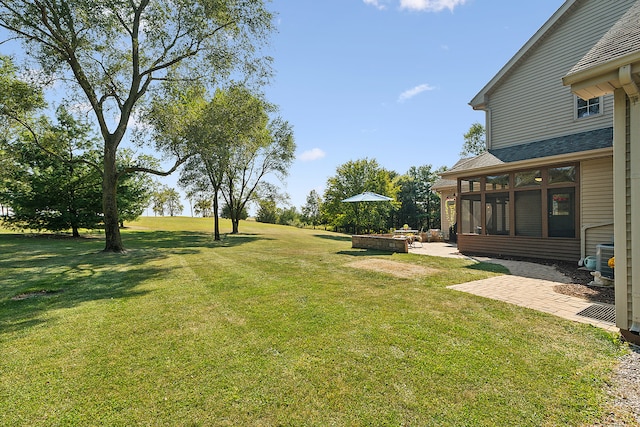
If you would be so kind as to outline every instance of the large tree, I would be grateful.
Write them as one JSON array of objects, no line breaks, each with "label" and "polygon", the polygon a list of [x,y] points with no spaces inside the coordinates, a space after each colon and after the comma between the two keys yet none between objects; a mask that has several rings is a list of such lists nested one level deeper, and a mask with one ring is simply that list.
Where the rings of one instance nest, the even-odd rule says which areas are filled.
[{"label": "large tree", "polygon": [[230,210],[232,225],[232,234],[239,233],[239,221],[249,202],[270,191],[270,185],[264,185],[264,179],[269,175],[274,175],[282,181],[288,173],[288,169],[294,160],[295,146],[292,129],[288,123],[279,118],[274,119],[263,122],[264,127],[251,138],[239,141],[233,148],[222,188],[223,197]]},{"label": "large tree", "polygon": [[124,251],[119,229],[117,202],[117,182],[122,175],[137,171],[166,175],[176,169],[189,155],[171,139],[156,141],[157,149],[175,155],[175,165],[166,171],[161,171],[142,166],[132,166],[119,170],[116,162],[118,150],[137,107],[158,82],[189,80],[213,81],[225,77],[233,70],[257,73],[264,71],[255,60],[257,47],[264,41],[271,28],[273,15],[265,8],[263,0],[242,1],[220,0],[159,1],[139,0],[80,0],[76,1],[0,0],[0,26],[25,43],[25,53],[38,61],[45,75],[73,86],[92,109],[103,140],[102,165],[102,199],[106,240],[105,251],[116,252]]},{"label": "large tree", "polygon": [[25,128],[22,124],[30,123],[35,113],[45,106],[43,94],[40,88],[20,80],[17,76],[17,70],[12,60],[5,56],[0,55],[0,205],[3,217],[8,215],[8,203],[7,198],[10,194],[8,186],[12,183],[13,177],[17,172],[18,166],[13,155],[12,145],[20,139]]},{"label": "large tree", "polygon": [[320,223],[321,219],[321,213],[322,199],[316,190],[311,190],[306,199],[306,204],[301,208],[302,214],[302,220],[308,224],[313,225],[313,228]]},{"label": "large tree", "polygon": [[396,200],[402,204],[395,213],[396,217],[396,226],[407,224],[416,229],[422,229],[439,228],[440,224],[440,199],[435,192],[430,188],[438,177],[438,170],[434,171],[431,165],[424,165],[418,167],[412,166],[406,174],[396,178],[396,183],[399,189]]},{"label": "large tree", "polygon": [[191,97],[193,115],[181,130],[195,155],[184,164],[179,183],[191,192],[207,193],[211,195],[212,209],[214,221],[214,240],[220,240],[219,215],[220,206],[219,199],[224,177],[231,159],[231,146],[239,135],[253,130],[249,121],[251,117],[251,111],[242,111],[242,102],[238,98],[240,91],[238,87],[233,87],[228,90],[218,89],[208,103],[201,92]]},{"label": "large tree", "polygon": [[180,184],[192,190],[206,191],[213,195],[214,219],[214,230],[215,240],[220,238],[218,226],[218,195],[221,194],[228,208],[232,226],[232,233],[238,233],[240,219],[248,204],[266,192],[272,193],[272,186],[264,181],[268,175],[275,175],[281,179],[285,177],[294,157],[295,146],[290,125],[275,114],[277,109],[243,85],[234,85],[227,89],[218,89],[212,100],[203,107],[199,115],[194,115],[194,120],[183,128],[183,133],[195,155],[186,163],[181,176]]},{"label": "large tree", "polygon": [[372,192],[394,198],[397,190],[393,183],[393,178],[395,174],[382,168],[375,159],[362,159],[355,161],[350,161],[338,167],[336,171],[336,175],[328,179],[322,207],[323,213],[335,227],[351,228],[357,234],[362,228],[366,231],[378,231],[386,229],[391,225],[389,221],[393,204],[386,202],[343,203],[342,200],[363,192]]},{"label": "large tree", "polygon": [[59,107],[56,113],[57,124],[42,123],[38,146],[34,142],[34,134],[26,132],[10,147],[16,167],[11,180],[7,187],[6,198],[14,213],[4,221],[14,227],[56,231],[71,229],[74,237],[79,237],[79,228],[96,228],[102,221],[100,198],[100,174],[88,164],[96,160],[97,155],[89,126],[76,120],[66,109]]},{"label": "large tree", "polygon": [[[95,229],[102,226],[103,220],[101,198],[101,175],[96,165],[99,152],[97,141],[88,124],[75,118],[67,109],[61,106],[56,110],[56,123],[50,123],[43,117],[39,123],[40,131],[34,133],[22,132],[17,139],[5,145],[12,166],[7,173],[10,179],[6,182],[0,198],[13,209],[13,214],[4,219],[5,224],[18,228],[55,231],[71,229],[73,236],[79,237],[79,228]],[[146,204],[145,199],[150,190],[149,180],[144,174],[128,175],[120,180],[118,189],[120,218],[130,220],[137,218]],[[118,160],[120,165],[133,161],[132,152],[122,151]],[[34,134],[38,134],[38,144],[34,140]]]},{"label": "large tree", "polygon": [[462,157],[476,156],[483,153],[487,150],[486,143],[486,132],[484,126],[476,121],[471,126],[468,132],[463,135],[464,141],[462,149],[460,153]]}]

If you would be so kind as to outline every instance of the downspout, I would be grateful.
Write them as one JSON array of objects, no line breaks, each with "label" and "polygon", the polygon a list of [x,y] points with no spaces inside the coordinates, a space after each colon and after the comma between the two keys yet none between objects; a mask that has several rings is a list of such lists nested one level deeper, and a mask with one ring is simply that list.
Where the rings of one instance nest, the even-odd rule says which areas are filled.
[{"label": "downspout", "polygon": [[[637,110],[637,104],[640,97],[640,90],[632,76],[631,69],[631,64],[619,67],[619,80],[625,92],[632,103],[632,116],[634,108]],[[631,139],[632,149],[630,163],[631,161],[631,186],[632,208],[633,210],[634,199],[639,196],[636,184],[639,178],[635,175],[634,167],[637,168],[637,152],[638,148],[633,147],[634,139],[634,134],[638,129],[638,125],[632,117],[631,119]],[[635,320],[636,316],[636,311],[640,310],[640,295],[638,295],[639,290],[637,289],[634,278],[632,278],[632,288],[631,303],[633,307],[632,312],[632,323],[629,330],[636,333],[640,332],[640,323]],[[636,235],[632,237],[632,258],[637,257],[639,249],[633,245],[638,243],[637,242],[637,231],[632,229],[632,233]],[[634,271],[634,276],[638,273]]]},{"label": "downspout", "polygon": [[614,225],[614,222],[606,222],[604,223],[593,224],[587,225],[583,225],[581,228],[581,258],[578,262],[578,266],[583,266],[584,260],[586,256],[586,232],[591,229]]},{"label": "downspout", "polygon": [[486,148],[487,150],[491,149],[492,143],[492,113],[491,108],[487,106],[486,108],[485,106],[485,119],[486,123],[485,132],[485,142]]}]

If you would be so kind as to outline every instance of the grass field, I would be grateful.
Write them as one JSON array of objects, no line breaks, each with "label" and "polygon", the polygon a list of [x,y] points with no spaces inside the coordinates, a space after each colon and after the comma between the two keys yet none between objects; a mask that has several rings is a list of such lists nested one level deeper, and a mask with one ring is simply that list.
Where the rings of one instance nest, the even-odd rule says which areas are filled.
[{"label": "grass field", "polygon": [[[239,235],[227,235],[220,243],[211,239],[211,219],[149,217],[129,225],[123,232],[127,255],[102,254],[103,237],[74,239],[6,233],[0,235],[0,425],[48,426],[69,425],[361,426],[542,426],[587,425],[601,419],[608,407],[603,385],[624,348],[606,331],[511,305],[450,290],[445,286],[504,273],[500,266],[409,254],[388,254],[352,249],[349,236],[242,221]],[[224,222],[222,232],[230,231],[230,224]]]}]

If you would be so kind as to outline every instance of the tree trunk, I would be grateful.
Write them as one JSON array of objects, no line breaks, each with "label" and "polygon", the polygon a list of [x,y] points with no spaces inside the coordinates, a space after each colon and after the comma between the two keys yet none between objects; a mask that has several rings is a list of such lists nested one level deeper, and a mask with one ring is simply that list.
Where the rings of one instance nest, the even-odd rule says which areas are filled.
[{"label": "tree trunk", "polygon": [[214,240],[217,241],[221,240],[220,237],[219,225],[218,206],[219,200],[218,202],[218,197],[217,190],[214,194],[213,204],[214,226]]},{"label": "tree trunk", "polygon": [[232,234],[238,234],[239,232],[239,218],[234,216],[232,219]]},{"label": "tree trunk", "polygon": [[80,236],[79,230],[77,226],[72,226],[72,237],[75,238],[79,238]]},{"label": "tree trunk", "polygon": [[125,252],[120,233],[117,203],[117,182],[116,159],[116,149],[109,142],[105,143],[103,180],[102,184],[103,196],[103,208],[105,232],[105,247],[104,252],[108,252],[121,253]]}]

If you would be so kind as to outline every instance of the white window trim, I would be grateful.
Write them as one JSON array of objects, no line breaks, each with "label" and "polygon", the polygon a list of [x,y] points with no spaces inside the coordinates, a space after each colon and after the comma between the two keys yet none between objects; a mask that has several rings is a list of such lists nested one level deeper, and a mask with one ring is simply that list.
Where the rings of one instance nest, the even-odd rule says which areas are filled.
[{"label": "white window trim", "polygon": [[599,111],[598,113],[586,115],[587,116],[578,117],[578,103],[579,97],[574,95],[574,108],[573,110],[574,120],[579,120],[588,119],[590,118],[602,116],[604,113],[604,103],[603,96],[601,96],[597,97],[599,101],[598,100],[599,106]]}]

